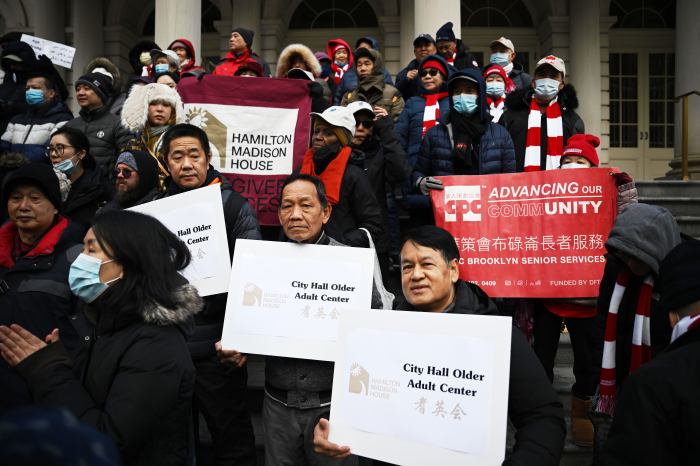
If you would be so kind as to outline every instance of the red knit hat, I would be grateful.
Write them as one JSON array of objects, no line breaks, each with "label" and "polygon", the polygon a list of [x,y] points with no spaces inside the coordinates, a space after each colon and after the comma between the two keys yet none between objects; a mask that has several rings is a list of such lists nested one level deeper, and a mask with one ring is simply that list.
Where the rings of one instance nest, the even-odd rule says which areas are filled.
[{"label": "red knit hat", "polygon": [[435,59],[429,59],[424,61],[420,65],[420,69],[432,68],[437,69],[445,78],[448,75],[447,70],[443,64],[439,61]]},{"label": "red knit hat", "polygon": [[589,134],[574,134],[568,139],[567,144],[563,152],[562,158],[568,155],[581,156],[590,162],[593,167],[597,167],[599,164],[599,158],[595,148],[600,145],[600,140],[597,136]]},{"label": "red knit hat", "polygon": [[489,75],[493,74],[497,74],[503,78],[505,85],[505,93],[507,94],[513,91],[516,87],[512,80],[508,76],[504,69],[498,65],[491,65],[484,71],[483,76],[485,80]]}]

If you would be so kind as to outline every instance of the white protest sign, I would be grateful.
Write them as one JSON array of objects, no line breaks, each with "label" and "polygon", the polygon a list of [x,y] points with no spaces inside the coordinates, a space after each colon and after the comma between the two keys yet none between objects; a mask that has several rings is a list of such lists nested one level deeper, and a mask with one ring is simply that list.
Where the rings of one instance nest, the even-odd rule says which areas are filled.
[{"label": "white protest sign", "polygon": [[406,466],[434,464],[443,466],[500,465],[505,456],[512,319],[504,317],[412,312],[363,310],[343,314],[338,335],[330,418],[330,442],[350,446],[355,454]]},{"label": "white protest sign", "polygon": [[153,216],[186,243],[192,255],[192,260],[189,266],[183,271],[183,275],[197,288],[201,297],[228,291],[230,264],[227,236],[220,185],[219,184],[196,189],[133,207],[128,209]]},{"label": "white protest sign", "polygon": [[22,34],[20,40],[30,45],[33,49],[37,57],[40,55],[46,55],[52,62],[55,65],[61,66],[65,68],[71,69],[76,48],[59,43],[26,34]]},{"label": "white protest sign", "polygon": [[196,103],[184,105],[188,122],[204,129],[209,137],[212,148],[212,162],[221,172],[248,175],[288,175],[292,173],[294,152],[294,137],[297,120],[298,109]]},{"label": "white protest sign", "polygon": [[339,315],[358,309],[370,308],[373,276],[373,249],[247,240],[237,240],[235,249],[222,338],[222,347],[249,353],[332,361],[334,356]]}]

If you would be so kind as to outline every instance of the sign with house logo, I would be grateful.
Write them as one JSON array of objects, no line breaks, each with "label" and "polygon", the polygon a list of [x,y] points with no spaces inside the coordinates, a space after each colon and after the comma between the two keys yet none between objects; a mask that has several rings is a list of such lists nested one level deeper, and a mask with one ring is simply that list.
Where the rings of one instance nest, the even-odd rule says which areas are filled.
[{"label": "sign with house logo", "polygon": [[504,458],[506,434],[512,319],[504,317],[392,311],[363,311],[343,313],[338,335],[330,418],[330,441],[342,445],[349,445],[355,454],[405,466],[434,464],[444,466],[461,465],[500,465]]},{"label": "sign with house logo", "polygon": [[249,353],[322,360],[333,360],[338,323],[342,314],[358,309],[371,309],[374,253],[372,249],[248,240],[237,240],[234,255],[222,339],[222,347]]}]

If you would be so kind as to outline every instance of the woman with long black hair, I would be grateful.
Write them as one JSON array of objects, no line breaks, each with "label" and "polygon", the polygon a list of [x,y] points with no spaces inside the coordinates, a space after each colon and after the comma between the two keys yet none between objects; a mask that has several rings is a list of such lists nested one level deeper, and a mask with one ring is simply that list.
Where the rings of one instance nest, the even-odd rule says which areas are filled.
[{"label": "woman with long black hair", "polygon": [[97,216],[93,225],[84,238],[83,251],[71,265],[69,277],[70,290],[85,303],[82,310],[93,325],[92,334],[84,337],[89,343],[86,356],[74,367],[55,330],[43,340],[31,334],[18,325],[0,326],[0,352],[3,358],[25,378],[37,403],[65,407],[81,420],[110,436],[118,446],[125,465],[184,465],[188,463],[190,439],[191,400],[194,386],[195,372],[185,341],[186,330],[193,325],[193,315],[201,309],[202,301],[197,292],[179,273],[190,263],[191,257],[185,244],[153,217],[129,211],[112,211]]}]

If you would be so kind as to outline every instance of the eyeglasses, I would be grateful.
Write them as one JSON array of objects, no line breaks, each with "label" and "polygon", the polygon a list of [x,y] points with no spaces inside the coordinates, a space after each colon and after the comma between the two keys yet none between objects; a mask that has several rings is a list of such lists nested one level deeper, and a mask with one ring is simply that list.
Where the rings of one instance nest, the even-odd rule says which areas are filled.
[{"label": "eyeglasses", "polygon": [[134,170],[127,168],[115,168],[114,173],[115,178],[119,176],[121,174],[125,179],[129,179],[134,172]]},{"label": "eyeglasses", "polygon": [[367,129],[369,129],[373,128],[374,124],[374,120],[370,119],[366,119],[368,120],[360,120],[356,121],[356,127],[358,127],[362,126]]},{"label": "eyeglasses", "polygon": [[45,150],[45,155],[49,158],[54,151],[58,156],[62,156],[63,155],[66,148],[74,148],[74,146],[68,145],[58,144],[54,146],[48,145]]},{"label": "eyeglasses", "polygon": [[432,68],[428,68],[424,69],[421,69],[419,73],[420,77],[424,77],[428,75],[428,73],[431,77],[435,77],[439,72],[439,70]]}]

